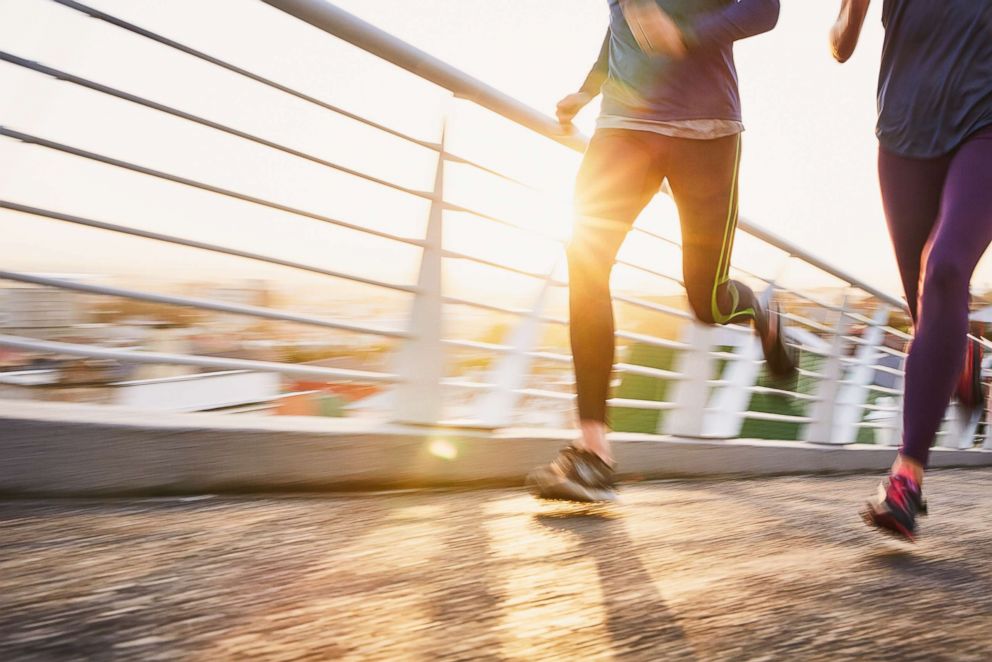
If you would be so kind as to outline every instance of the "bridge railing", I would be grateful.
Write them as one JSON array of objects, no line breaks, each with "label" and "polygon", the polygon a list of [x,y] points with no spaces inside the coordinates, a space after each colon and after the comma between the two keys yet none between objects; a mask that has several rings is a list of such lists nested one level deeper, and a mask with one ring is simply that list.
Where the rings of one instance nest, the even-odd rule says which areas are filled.
[{"label": "bridge railing", "polygon": [[[161,59],[183,58],[182,67],[207,68],[293,102],[303,124],[326,121],[340,128],[334,140],[309,143],[274,138],[286,120],[280,117],[256,129],[197,110],[189,100],[125,89],[104,78],[2,46],[0,68],[89,91],[138,125],[156,114],[187,125],[191,144],[208,133],[239,141],[312,169],[300,188],[326,177],[325,190],[272,194],[182,159],[190,144],[176,145],[164,167],[120,145],[80,144],[71,131],[3,122],[3,142],[45,152],[55,168],[69,162],[98,170],[98,195],[119,195],[109,171],[150,179],[175,195],[192,195],[204,210],[197,233],[148,228],[142,218],[97,216],[54,202],[61,198],[3,188],[0,203],[6,225],[26,218],[85,229],[91,242],[112,234],[183,249],[193,263],[207,253],[306,276],[314,289],[360,291],[368,302],[387,296],[402,320],[386,323],[394,314],[355,314],[355,297],[321,314],[254,302],[197,296],[13,269],[0,269],[0,279],[30,286],[267,321],[334,337],[345,348],[381,343],[375,359],[359,366],[166,351],[5,331],[0,346],[27,352],[107,359],[122,363],[184,366],[203,371],[242,370],[277,374],[302,382],[379,385],[373,394],[351,404],[355,414],[423,425],[450,423],[483,427],[571,425],[574,398],[567,338],[566,284],[561,247],[567,239],[568,201],[561,195],[585,144],[584,136],[563,133],[552,119],[323,0],[270,0],[245,8],[277,28],[297,30],[311,44],[313,27],[333,36],[337,45],[383,60],[435,102],[435,132],[403,129],[301,86],[285,83],[151,29],[73,0],[50,0],[54,20],[97,19],[85,26],[95,37],[122,32]],[[611,424],[619,430],[707,437],[763,437],[831,443],[898,443],[906,333],[891,323],[901,315],[901,301],[743,218],[733,275],[784,301],[790,339],[803,356],[797,383],[777,384],[763,374],[760,347],[746,326],[711,328],[695,324],[680,297],[679,244],[670,204],[662,197],[639,220],[617,263],[618,364]],[[276,221],[295,229],[306,223],[333,228],[331,240],[316,254],[303,230],[296,245],[306,258],[215,239],[247,210],[265,215],[268,232],[284,237]],[[957,447],[972,446],[977,424],[952,407],[940,443]],[[403,200],[366,214],[341,203],[341,213],[329,211],[328,201],[351,197]],[[390,268],[390,260],[413,251],[416,274]],[[226,200],[228,216],[211,216],[206,198]],[[212,159],[224,168],[238,169],[234,149]],[[378,161],[360,153],[365,140]],[[828,290],[809,283],[834,283]],[[44,264],[45,244],[36,255]]]}]

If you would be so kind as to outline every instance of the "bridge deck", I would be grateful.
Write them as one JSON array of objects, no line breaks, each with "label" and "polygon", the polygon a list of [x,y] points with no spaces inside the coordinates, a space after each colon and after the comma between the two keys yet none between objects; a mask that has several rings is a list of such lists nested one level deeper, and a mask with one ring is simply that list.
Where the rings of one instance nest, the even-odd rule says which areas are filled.
[{"label": "bridge deck", "polygon": [[517,491],[417,492],[337,497],[144,499],[77,501],[6,501],[0,505],[0,659],[240,659],[254,655],[269,659],[713,659],[856,658],[985,659],[992,646],[992,469],[938,471],[928,480],[932,514],[916,547],[883,539],[862,526],[854,511],[875,483],[872,476],[761,479],[746,481],[678,481],[633,485],[624,490],[622,506],[595,509],[539,504]]}]

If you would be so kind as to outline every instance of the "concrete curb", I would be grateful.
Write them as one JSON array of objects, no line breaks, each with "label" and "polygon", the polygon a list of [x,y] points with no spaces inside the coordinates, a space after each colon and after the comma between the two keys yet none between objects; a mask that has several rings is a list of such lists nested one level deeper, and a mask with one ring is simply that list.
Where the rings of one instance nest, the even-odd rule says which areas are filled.
[{"label": "concrete curb", "polygon": [[[435,486],[520,485],[528,470],[548,459],[575,434],[569,431],[525,430],[484,431],[416,428],[355,419],[236,416],[150,412],[104,406],[0,400],[0,494],[11,496],[74,496],[354,490]],[[758,440],[698,440],[615,433],[619,469],[627,480],[684,477],[717,477],[846,472],[882,472],[890,465],[895,449],[868,445],[834,446]],[[932,457],[932,467],[990,466],[991,451],[936,449]]]}]

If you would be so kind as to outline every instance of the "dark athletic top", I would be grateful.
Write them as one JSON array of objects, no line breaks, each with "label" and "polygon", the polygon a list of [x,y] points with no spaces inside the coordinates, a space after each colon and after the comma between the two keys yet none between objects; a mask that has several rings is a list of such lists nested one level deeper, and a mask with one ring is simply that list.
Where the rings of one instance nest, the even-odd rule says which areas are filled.
[{"label": "dark athletic top", "polygon": [[922,158],[941,156],[952,151],[977,130],[992,124],[992,0],[884,0],[882,20],[885,32],[878,88],[879,117],[876,132],[881,144],[886,150],[902,156]]},{"label": "dark athletic top", "polygon": [[[702,119],[741,120],[741,114],[737,75],[732,50],[734,41],[771,30],[777,22],[780,7],[779,0],[638,0],[642,2],[656,2],[682,30],[689,51],[683,59],[647,55],[638,46],[625,20],[618,0],[609,0],[611,14],[609,31],[598,60],[586,82],[602,80],[602,73],[609,73],[602,86],[604,115],[659,121]],[[582,86],[587,92],[601,91]]]}]

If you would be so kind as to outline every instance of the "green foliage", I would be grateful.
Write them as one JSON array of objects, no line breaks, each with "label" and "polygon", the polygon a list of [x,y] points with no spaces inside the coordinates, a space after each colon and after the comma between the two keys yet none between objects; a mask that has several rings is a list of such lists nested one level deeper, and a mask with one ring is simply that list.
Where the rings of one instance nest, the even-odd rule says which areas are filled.
[{"label": "green foliage", "polygon": [[[856,443],[874,444],[877,443],[877,429],[864,427],[858,429]],[[885,397],[885,394],[872,390],[868,392],[867,405],[877,405],[881,399]],[[873,410],[864,409],[861,421],[865,421],[869,415],[873,413]]]},{"label": "green foliage", "polygon": [[335,395],[325,395],[318,398],[317,407],[319,416],[330,417],[341,417],[345,416],[344,406],[346,403],[345,399]]},{"label": "green foliage", "polygon": [[[614,395],[619,398],[667,402],[672,396],[673,380],[624,373]],[[609,422],[612,429],[627,432],[656,433],[667,412],[642,409],[616,407],[609,410]],[[807,416],[811,402],[777,394],[757,393],[752,396],[749,406],[750,411],[796,416]],[[746,419],[740,436],[747,438],[798,440],[801,436],[803,425],[792,422]],[[674,371],[677,367],[678,352],[672,349],[643,344],[634,344],[629,348],[626,363]],[[758,383],[762,386],[812,395],[816,388],[816,381],[809,377],[799,376],[790,384],[774,381],[763,370]],[[811,372],[818,372],[823,368],[824,357],[811,354],[801,354],[800,367]],[[715,363],[713,378],[720,379],[727,365],[728,359],[718,359]],[[722,351],[731,350],[725,347]]]},{"label": "green foliage", "polygon": [[[624,374],[614,396],[621,398],[655,401],[667,401],[673,385],[673,381],[640,375]],[[655,433],[666,412],[655,410],[613,407],[608,410],[609,425],[615,431]],[[638,343],[629,347],[626,363],[666,370],[674,370],[677,354],[674,349]]]},{"label": "green foliage", "polygon": [[[804,425],[796,422],[746,419],[741,431],[741,438],[788,440],[800,440]],[[778,394],[754,393],[749,404],[749,411],[795,416],[807,416],[813,402]],[[772,379],[763,368],[758,385],[804,394],[813,394],[817,386],[816,380],[810,377],[798,376],[793,384],[783,384]],[[799,365],[802,369],[818,373],[824,366],[824,357],[803,352],[800,357]]]}]

